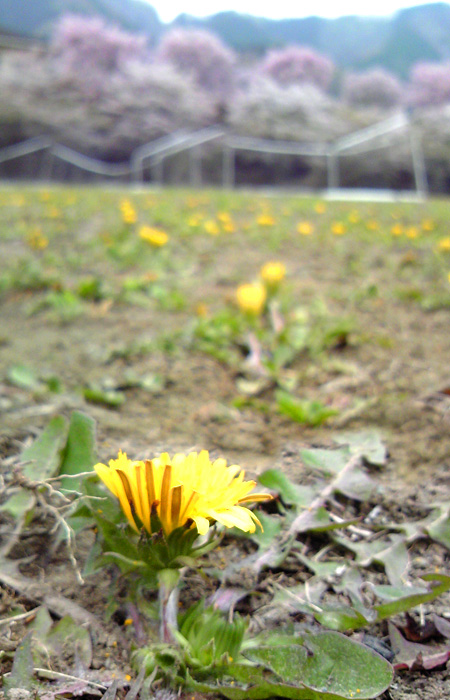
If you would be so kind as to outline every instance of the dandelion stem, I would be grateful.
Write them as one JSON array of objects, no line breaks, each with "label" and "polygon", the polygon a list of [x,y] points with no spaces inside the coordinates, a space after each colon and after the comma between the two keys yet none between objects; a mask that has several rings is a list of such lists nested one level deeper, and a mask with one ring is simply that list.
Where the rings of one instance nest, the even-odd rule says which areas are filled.
[{"label": "dandelion stem", "polygon": [[178,603],[179,593],[178,584],[180,577],[180,572],[176,569],[164,569],[158,572],[159,590],[160,626],[160,638],[163,643],[174,643],[174,639],[173,630],[177,630],[177,623]]}]

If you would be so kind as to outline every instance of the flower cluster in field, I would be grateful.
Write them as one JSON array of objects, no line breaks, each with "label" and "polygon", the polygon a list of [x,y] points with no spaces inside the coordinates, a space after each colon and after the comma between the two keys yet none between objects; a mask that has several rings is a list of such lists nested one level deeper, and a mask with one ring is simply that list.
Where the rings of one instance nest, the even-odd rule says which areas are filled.
[{"label": "flower cluster in field", "polygon": [[[48,188],[0,192],[2,239],[6,258],[0,279],[0,289],[5,299],[17,297],[26,317],[36,315],[45,323],[73,324],[86,317],[101,320],[130,308],[157,313],[159,331],[150,342],[144,333],[111,351],[113,358],[131,358],[133,354],[205,352],[237,371],[235,405],[279,411],[298,421],[316,424],[334,415],[337,409],[327,397],[317,406],[317,398],[307,391],[299,396],[299,386],[312,387],[310,365],[341,360],[347,346],[365,340],[358,327],[358,313],[365,306],[386,304],[393,298],[429,309],[447,307],[450,302],[450,243],[440,202],[420,206],[341,203],[285,197],[267,199],[258,195],[178,191],[131,193]],[[166,389],[162,373],[129,374],[118,379],[87,381],[81,392],[85,400],[118,409],[135,388],[157,394]],[[11,372],[11,378],[38,394],[56,384],[39,367]]]}]

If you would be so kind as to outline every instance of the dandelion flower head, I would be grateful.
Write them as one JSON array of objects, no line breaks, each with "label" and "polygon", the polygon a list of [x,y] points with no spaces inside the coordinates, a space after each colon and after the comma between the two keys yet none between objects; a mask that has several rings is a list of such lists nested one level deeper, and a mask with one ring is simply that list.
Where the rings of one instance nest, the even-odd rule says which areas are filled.
[{"label": "dandelion flower head", "polygon": [[264,309],[267,297],[266,287],[260,283],[247,283],[239,286],[236,292],[236,299],[239,309],[244,313],[256,316],[261,315]]},{"label": "dandelion flower head", "polygon": [[237,465],[227,466],[226,460],[221,458],[211,462],[208,451],[204,450],[199,453],[175,454],[171,459],[168,453],[162,453],[159,457],[144,461],[131,461],[125,453],[119,452],[117,459],[109,461],[109,466],[99,463],[94,466],[94,470],[112,493],[118,498],[123,511],[133,529],[139,531],[137,518],[148,533],[152,533],[151,518],[155,508],[166,535],[189,522],[194,523],[200,535],[206,534],[212,522],[218,522],[228,528],[236,527],[246,532],[254,532],[260,522],[254,513],[244,505],[250,502],[263,501],[272,498],[269,494],[250,493],[256,485],[255,480],[244,481],[245,472]]}]

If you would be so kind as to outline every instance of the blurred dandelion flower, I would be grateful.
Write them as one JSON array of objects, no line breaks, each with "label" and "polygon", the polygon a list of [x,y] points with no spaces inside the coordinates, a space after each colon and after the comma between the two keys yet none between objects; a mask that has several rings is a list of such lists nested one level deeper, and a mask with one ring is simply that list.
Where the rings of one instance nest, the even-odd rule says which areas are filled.
[{"label": "blurred dandelion flower", "polygon": [[343,223],[341,222],[334,222],[332,225],[331,230],[334,235],[341,235],[345,234],[346,229]]},{"label": "blurred dandelion flower", "polygon": [[209,235],[213,235],[214,236],[219,235],[220,231],[219,225],[218,225],[216,221],[211,219],[204,222],[204,226],[205,230]]},{"label": "blurred dandelion flower", "polygon": [[301,221],[297,226],[297,232],[303,235],[311,235],[313,232],[314,228],[312,224],[308,221]]},{"label": "blurred dandelion flower", "polygon": [[439,240],[437,247],[439,251],[449,252],[450,250],[450,237],[446,237]]},{"label": "blurred dandelion flower", "polygon": [[401,236],[403,233],[403,227],[401,224],[397,223],[398,224],[394,224],[391,228],[391,234],[394,236]]},{"label": "blurred dandelion flower", "polygon": [[162,247],[167,244],[169,238],[167,233],[159,229],[144,225],[139,228],[139,237],[146,242],[155,247]]},{"label": "blurred dandelion flower", "polygon": [[127,224],[132,224],[136,223],[137,219],[137,214],[133,206],[130,201],[125,199],[121,201],[120,208],[123,222]]},{"label": "blurred dandelion flower", "polygon": [[406,229],[405,234],[406,236],[411,239],[414,239],[418,237],[418,231],[417,227],[413,226],[410,226]]},{"label": "blurred dandelion flower", "polygon": [[277,261],[272,261],[267,263],[261,268],[260,273],[261,278],[266,285],[270,288],[276,288],[282,282],[285,277],[286,273],[286,268],[283,262]]},{"label": "blurred dandelion flower", "polygon": [[268,227],[273,226],[275,223],[275,219],[270,215],[266,213],[263,213],[257,217],[257,223],[259,226],[263,226]]},{"label": "blurred dandelion flower", "polygon": [[207,534],[211,524],[217,521],[228,528],[236,527],[246,532],[254,532],[257,525],[262,526],[255,514],[243,505],[251,502],[270,500],[270,494],[249,494],[256,485],[256,481],[244,481],[245,472],[237,465],[229,466],[224,458],[211,462],[208,451],[204,450],[199,453],[175,454],[171,459],[168,453],[162,453],[159,457],[144,461],[130,461],[125,453],[119,452],[117,459],[109,461],[109,466],[100,463],[94,466],[95,471],[108,488],[119,500],[123,511],[133,529],[139,531],[137,518],[148,533],[152,534],[152,516],[156,512],[166,536],[176,529],[192,521],[201,535]]},{"label": "blurred dandelion flower", "polygon": [[260,283],[248,283],[238,286],[236,293],[236,300],[239,308],[243,313],[258,316],[263,312],[267,297],[266,288]]},{"label": "blurred dandelion flower", "polygon": [[37,250],[43,250],[48,247],[49,241],[47,237],[43,235],[41,229],[37,228],[29,234],[27,238],[27,243],[30,248]]},{"label": "blurred dandelion flower", "polygon": [[325,212],[326,211],[326,207],[325,203],[321,202],[319,202],[315,204],[315,211],[319,214],[321,214]]}]

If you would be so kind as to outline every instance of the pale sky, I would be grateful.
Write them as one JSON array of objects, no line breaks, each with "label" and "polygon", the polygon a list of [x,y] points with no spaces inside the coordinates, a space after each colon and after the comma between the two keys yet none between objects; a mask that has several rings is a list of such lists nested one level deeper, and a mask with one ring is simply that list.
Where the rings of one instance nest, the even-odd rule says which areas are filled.
[{"label": "pale sky", "polygon": [[388,16],[401,9],[417,5],[430,3],[408,0],[367,0],[363,3],[359,0],[317,0],[313,3],[304,4],[290,0],[276,0],[276,2],[262,2],[258,0],[147,0],[156,10],[163,23],[171,21],[182,12],[199,17],[203,17],[223,11],[233,10],[240,13],[276,19],[307,17],[313,15],[329,18],[334,18],[349,15],[374,16]]}]

